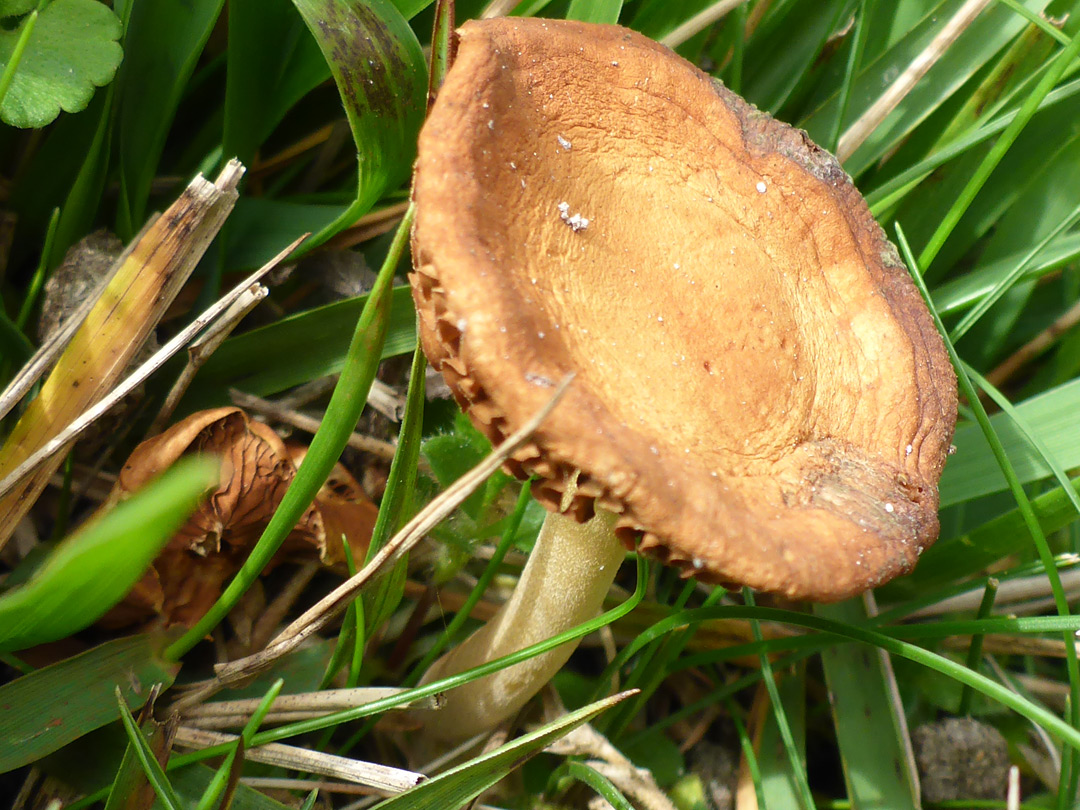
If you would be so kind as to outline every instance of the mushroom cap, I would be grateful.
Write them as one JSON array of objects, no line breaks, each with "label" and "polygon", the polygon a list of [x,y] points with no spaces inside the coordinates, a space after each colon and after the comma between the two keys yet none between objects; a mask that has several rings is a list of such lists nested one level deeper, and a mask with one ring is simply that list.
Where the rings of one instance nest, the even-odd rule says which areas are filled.
[{"label": "mushroom cap", "polygon": [[553,386],[568,374],[576,375],[564,399],[509,465],[518,476],[536,474],[535,496],[556,511],[569,481],[578,478],[570,511],[583,520],[597,504],[616,513],[619,538],[701,579],[822,601],[846,598],[909,570],[938,533],[937,487],[956,420],[956,380],[939,334],[898,256],[839,163],[801,132],[764,114],[666,48],[622,27],[534,19],[472,21],[460,28],[457,56],[421,133],[416,171],[413,287],[423,348],[477,426],[495,443],[517,429],[551,397]]}]

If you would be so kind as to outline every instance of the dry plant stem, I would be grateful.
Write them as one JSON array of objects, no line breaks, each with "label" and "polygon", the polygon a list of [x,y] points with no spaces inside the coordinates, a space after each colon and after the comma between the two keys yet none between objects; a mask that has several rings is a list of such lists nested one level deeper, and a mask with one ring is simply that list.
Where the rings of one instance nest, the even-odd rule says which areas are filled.
[{"label": "dry plant stem", "polygon": [[[1011,579],[1001,583],[997,593],[996,603],[1000,609],[1007,605],[1012,613],[1014,603],[1050,597],[1052,593],[1050,586],[1044,574],[1035,576]],[[950,613],[976,610],[981,602],[984,589],[979,587],[926,606],[907,615],[906,619],[920,619],[939,616]],[[1080,591],[1080,568],[1074,568],[1060,572],[1061,584],[1070,600],[1074,599]]]},{"label": "dry plant stem", "polygon": [[0,418],[6,417],[11,410],[33,386],[52,363],[58,358],[91,311],[117,271],[130,255],[132,250],[157,220],[158,215],[153,215],[132,241],[117,258],[109,272],[85,302],[60,324],[59,328],[49,335],[33,356],[19,371],[0,395]]},{"label": "dry plant stem", "polygon": [[842,162],[852,155],[866,139],[896,107],[918,82],[983,10],[990,4],[993,0],[968,0],[946,24],[930,43],[909,65],[873,105],[851,125],[841,138],[836,151],[837,158]]},{"label": "dry plant stem", "polygon": [[487,19],[505,16],[509,14],[518,4],[521,0],[492,0],[480,15],[482,19]]},{"label": "dry plant stem", "polygon": [[[643,810],[675,810],[674,806],[655,781],[650,771],[636,766],[589,723],[574,729],[544,750],[562,756],[575,756],[588,757],[586,764],[606,777],[624,793],[632,797]],[[544,692],[545,719],[552,719],[567,713],[554,689],[550,687]]]},{"label": "dry plant stem", "polygon": [[[329,777],[341,779],[395,793],[401,792],[417,785],[426,778],[421,774],[414,772],[277,743],[244,750],[244,756],[247,760]],[[238,739],[237,735],[208,731],[182,726],[177,729],[175,743],[184,747],[203,748],[234,742]]]},{"label": "dry plant stem", "polygon": [[200,368],[233,331],[243,318],[268,296],[268,289],[260,284],[247,289],[241,295],[214,324],[188,348],[188,362],[169,392],[163,405],[147,433],[146,438],[156,435],[164,429],[184,394]]},{"label": "dry plant stem", "polygon": [[212,322],[238,298],[242,296],[287,253],[283,252],[270,263],[259,269],[203,313],[158,351],[145,363],[113,389],[110,394],[85,411],[52,439],[28,457],[0,482],[0,496],[6,495],[37,467],[72,442],[95,421],[146,379],[206,326]]},{"label": "dry plant stem", "polygon": [[1080,321],[1080,302],[1070,308],[1043,331],[1023,346],[987,375],[987,380],[993,385],[999,388],[1028,363],[1050,348],[1060,335],[1076,326]]},{"label": "dry plant stem", "polygon": [[747,0],[720,0],[684,22],[660,40],[662,44],[674,49],[723,17],[738,6],[743,4]]},{"label": "dry plant stem", "polygon": [[292,650],[335,618],[378,572],[415,546],[430,530],[447,517],[496,470],[531,438],[533,433],[562,399],[574,377],[570,374],[556,388],[547,403],[517,431],[504,441],[482,462],[448,488],[404,526],[360,571],[321,600],[292,623],[263,652],[215,668],[217,680],[201,688],[185,699],[189,706],[229,683],[242,680],[261,671]]},{"label": "dry plant stem", "polygon": [[[360,687],[356,688],[330,689],[317,692],[278,695],[267,717],[285,713],[300,712],[312,712],[322,714],[357,707],[408,691],[402,688],[386,687]],[[184,719],[209,717],[238,716],[250,718],[262,699],[239,699],[230,701],[220,701],[202,704],[192,708],[184,714]],[[430,696],[398,708],[438,708],[438,696]]]},{"label": "dry plant stem", "polygon": [[1018,767],[1014,765],[1009,768],[1007,795],[1007,810],[1020,810],[1021,801],[1020,782],[1020,772]]},{"label": "dry plant stem", "polygon": [[[558,513],[549,513],[513,595],[490,622],[432,665],[422,682],[427,683],[455,675],[549,638],[595,618],[626,552],[613,533],[614,515],[599,510],[592,520],[582,524]],[[459,740],[490,729],[515,713],[545,685],[564,664],[579,643],[575,641],[447,692],[445,705],[430,721],[424,733],[442,741]]]},{"label": "dry plant stem", "polygon": [[[314,434],[320,424],[320,420],[262,398],[234,389],[229,389],[229,395],[232,402],[242,408],[267,416],[305,432]],[[385,460],[392,460],[396,450],[392,444],[353,432],[348,441],[348,446],[359,451],[369,453]]]}]

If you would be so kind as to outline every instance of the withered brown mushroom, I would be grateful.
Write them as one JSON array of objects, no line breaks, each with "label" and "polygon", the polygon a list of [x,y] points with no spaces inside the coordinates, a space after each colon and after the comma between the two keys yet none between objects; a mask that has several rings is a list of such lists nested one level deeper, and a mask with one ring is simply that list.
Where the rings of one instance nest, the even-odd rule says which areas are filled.
[{"label": "withered brown mushroom", "polygon": [[[606,535],[595,524],[613,525],[616,538],[708,582],[744,585],[798,599],[832,601],[856,594],[908,571],[937,534],[937,487],[956,417],[956,381],[936,327],[897,255],[837,160],[798,131],[761,112],[664,47],[621,27],[533,19],[469,22],[461,28],[457,57],[421,134],[415,182],[414,289],[424,349],[478,427],[498,442],[543,405],[558,379],[577,374],[564,400],[510,465],[517,475],[537,474],[534,493],[562,528],[544,532],[533,558],[549,559],[543,544],[598,513],[583,534]],[[594,615],[623,551],[610,540],[594,567],[535,596],[515,594],[509,610],[436,665],[435,675],[447,675],[537,640],[517,629],[542,599],[557,605],[579,589],[596,595],[570,619],[570,626]],[[516,667],[451,696],[444,725],[462,736],[504,718],[526,699],[495,692],[536,689],[554,670],[526,675]],[[534,582],[531,559],[520,586]]]}]

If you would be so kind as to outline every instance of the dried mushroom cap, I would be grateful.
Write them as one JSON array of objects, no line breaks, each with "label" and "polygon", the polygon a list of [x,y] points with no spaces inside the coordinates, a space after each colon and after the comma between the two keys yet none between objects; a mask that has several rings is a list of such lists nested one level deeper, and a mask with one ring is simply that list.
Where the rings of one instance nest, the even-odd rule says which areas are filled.
[{"label": "dried mushroom cap", "polygon": [[553,384],[571,372],[577,376],[565,399],[514,462],[514,472],[542,476],[535,495],[556,510],[568,480],[580,470],[573,511],[584,519],[596,503],[616,513],[619,538],[705,579],[823,601],[844,598],[907,571],[937,535],[937,485],[956,420],[956,383],[942,341],[897,255],[838,162],[800,132],[762,113],[667,49],[622,27],[529,19],[499,19],[463,25],[456,59],[421,135],[416,177],[413,287],[424,349],[476,423],[495,442],[516,429],[550,397]]}]

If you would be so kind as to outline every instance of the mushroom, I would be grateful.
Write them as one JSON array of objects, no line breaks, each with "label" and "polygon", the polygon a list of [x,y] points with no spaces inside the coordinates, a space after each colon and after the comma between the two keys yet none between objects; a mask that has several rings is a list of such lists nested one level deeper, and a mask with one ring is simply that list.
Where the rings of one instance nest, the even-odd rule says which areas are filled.
[{"label": "mushroom", "polygon": [[[420,137],[416,169],[413,291],[424,350],[475,424],[495,443],[516,429],[550,397],[553,385],[570,373],[577,375],[563,401],[508,466],[517,476],[535,475],[534,496],[552,511],[511,600],[497,618],[434,665],[428,679],[450,675],[594,617],[626,548],[636,548],[709,583],[741,584],[794,599],[834,601],[862,592],[909,570],[938,533],[937,488],[956,419],[956,382],[943,343],[902,263],[838,161],[801,132],[764,114],[666,48],[622,27],[510,18],[469,22],[460,29],[458,53]],[[453,691],[433,733],[461,738],[494,725],[520,707],[566,661],[572,645]]]}]

